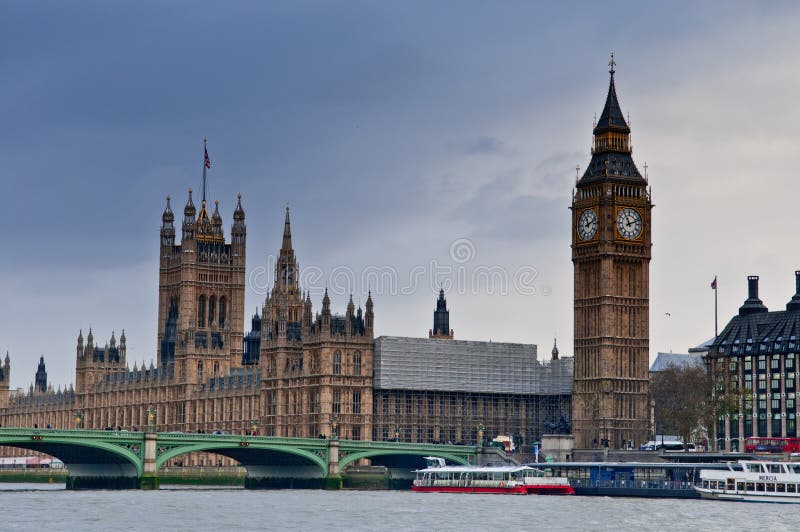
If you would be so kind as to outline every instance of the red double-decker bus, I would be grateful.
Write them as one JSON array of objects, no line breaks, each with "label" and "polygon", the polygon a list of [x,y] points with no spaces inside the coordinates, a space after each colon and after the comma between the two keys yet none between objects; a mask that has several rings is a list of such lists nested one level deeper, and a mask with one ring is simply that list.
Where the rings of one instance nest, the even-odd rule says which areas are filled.
[{"label": "red double-decker bus", "polygon": [[800,438],[754,437],[748,437],[745,442],[745,452],[762,452],[779,453],[783,452],[790,453],[795,453],[800,452]]}]

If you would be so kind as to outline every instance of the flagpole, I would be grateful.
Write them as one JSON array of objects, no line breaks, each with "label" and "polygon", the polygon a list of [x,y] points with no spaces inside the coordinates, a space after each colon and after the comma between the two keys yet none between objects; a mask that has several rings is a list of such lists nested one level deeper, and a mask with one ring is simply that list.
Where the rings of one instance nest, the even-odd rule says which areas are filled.
[{"label": "flagpole", "polygon": [[718,336],[718,283],[716,275],[715,277],[715,287],[714,285],[715,303],[714,311],[715,319],[715,341]]},{"label": "flagpole", "polygon": [[202,187],[202,201],[205,202],[206,200],[206,172],[207,166],[206,162],[207,158],[206,159],[207,149],[207,139],[204,138],[204,159],[203,164]]}]

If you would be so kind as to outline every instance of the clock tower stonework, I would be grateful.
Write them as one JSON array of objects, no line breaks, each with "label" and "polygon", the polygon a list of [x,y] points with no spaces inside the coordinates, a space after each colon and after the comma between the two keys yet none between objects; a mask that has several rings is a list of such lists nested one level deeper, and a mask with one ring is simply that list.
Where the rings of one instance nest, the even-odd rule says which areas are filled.
[{"label": "clock tower stonework", "polygon": [[595,127],[591,163],[577,183],[572,202],[572,259],[574,267],[574,357],[573,426],[576,448],[605,446],[616,448],[641,444],[647,440],[649,428],[649,264],[651,257],[651,201],[647,179],[640,174],[632,158],[629,126],[623,115],[616,95],[612,54],[608,95],[602,114]]}]

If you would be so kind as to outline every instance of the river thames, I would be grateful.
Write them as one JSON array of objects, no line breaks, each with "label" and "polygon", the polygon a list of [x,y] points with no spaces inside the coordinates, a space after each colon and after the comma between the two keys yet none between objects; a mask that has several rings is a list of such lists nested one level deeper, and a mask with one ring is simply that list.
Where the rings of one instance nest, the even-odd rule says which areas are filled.
[{"label": "river thames", "polygon": [[159,491],[65,491],[63,487],[33,484],[0,484],[0,498],[3,510],[0,525],[1,530],[63,530],[86,531],[129,530],[363,530],[402,530],[450,531],[473,530],[703,530],[707,531],[738,530],[797,530],[800,519],[800,505],[723,502],[695,500],[453,494],[422,494],[394,491],[319,491],[313,490],[255,491],[231,488],[219,489],[163,488]]}]

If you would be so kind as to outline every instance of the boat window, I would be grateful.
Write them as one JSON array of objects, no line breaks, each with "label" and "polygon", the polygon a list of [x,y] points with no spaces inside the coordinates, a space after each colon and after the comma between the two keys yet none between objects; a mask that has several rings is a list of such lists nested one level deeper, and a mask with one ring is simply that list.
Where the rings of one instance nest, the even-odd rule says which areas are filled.
[{"label": "boat window", "polygon": [[776,491],[780,493],[785,493],[786,491],[786,485],[781,483],[780,483],[778,484],[777,485],[777,489]]},{"label": "boat window", "polygon": [[736,487],[737,490],[740,491],[744,491],[745,489],[745,483],[743,482],[737,482]]},{"label": "boat window", "polygon": [[762,472],[761,465],[762,464],[754,463],[748,463],[747,465],[748,471],[754,473],[758,473]]},{"label": "boat window", "polygon": [[769,492],[775,492],[776,485],[773,483],[768,483],[766,486],[766,491]]},{"label": "boat window", "polygon": [[791,464],[791,466],[792,472],[796,474],[800,474],[800,464]]},{"label": "boat window", "polygon": [[765,484],[760,482],[756,484],[756,491],[760,491],[761,492],[765,491]]},{"label": "boat window", "polygon": [[783,473],[782,465],[778,463],[769,463],[771,464],[767,464],[768,470],[771,473]]},{"label": "boat window", "polygon": [[755,484],[752,482],[747,482],[746,485],[746,491],[755,491]]}]

